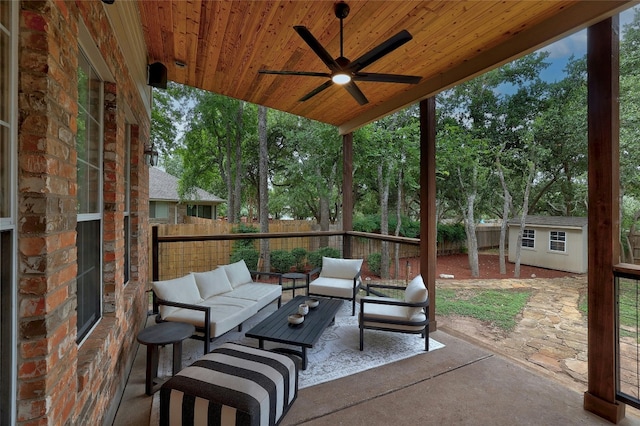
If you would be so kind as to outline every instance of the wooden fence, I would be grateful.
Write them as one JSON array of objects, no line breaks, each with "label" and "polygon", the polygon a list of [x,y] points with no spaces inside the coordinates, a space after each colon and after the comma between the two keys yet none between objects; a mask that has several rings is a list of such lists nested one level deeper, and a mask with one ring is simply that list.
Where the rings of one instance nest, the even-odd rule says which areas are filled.
[{"label": "wooden fence", "polygon": [[[205,271],[230,262],[231,254],[237,241],[225,240],[180,241],[163,244],[160,251],[160,279],[166,279],[180,276],[192,271]],[[231,224],[225,221],[214,221],[198,218],[189,218],[192,223],[175,225],[169,224],[153,224],[158,228],[158,237],[185,236],[219,236],[230,235],[239,224]],[[293,236],[289,238],[269,238],[269,251],[282,250],[290,251],[294,248],[302,248],[311,253],[324,245],[342,250],[342,238],[335,236],[321,237]],[[302,233],[316,231],[320,227],[311,221],[295,220],[269,222],[269,233]],[[353,238],[352,256],[367,259],[371,253],[381,253],[381,241],[367,238]],[[496,247],[499,241],[500,226],[478,226],[478,242],[481,249]],[[390,257],[395,259],[396,249],[400,258],[419,257],[419,246],[407,244],[399,244],[389,243]],[[461,252],[465,244],[444,242],[438,245],[438,255],[443,255]],[[255,249],[259,249],[259,241],[255,240],[251,243]],[[152,245],[150,240],[150,251]]]}]

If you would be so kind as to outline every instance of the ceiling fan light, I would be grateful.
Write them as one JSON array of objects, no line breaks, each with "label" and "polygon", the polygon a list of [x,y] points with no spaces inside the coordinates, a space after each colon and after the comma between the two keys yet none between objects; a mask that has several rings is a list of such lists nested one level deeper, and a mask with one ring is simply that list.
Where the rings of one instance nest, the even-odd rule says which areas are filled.
[{"label": "ceiling fan light", "polygon": [[332,81],[337,84],[343,85],[349,83],[351,80],[351,76],[345,73],[337,73],[332,76]]}]

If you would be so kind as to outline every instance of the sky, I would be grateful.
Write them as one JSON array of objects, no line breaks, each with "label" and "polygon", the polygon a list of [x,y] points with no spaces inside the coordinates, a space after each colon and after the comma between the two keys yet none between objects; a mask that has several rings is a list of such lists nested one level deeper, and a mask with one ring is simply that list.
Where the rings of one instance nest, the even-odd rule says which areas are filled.
[{"label": "sky", "polygon": [[[563,79],[564,74],[563,70],[566,65],[569,58],[573,55],[577,58],[585,56],[587,47],[587,30],[582,30],[541,49],[540,50],[549,52],[550,54],[546,61],[552,63],[546,70],[541,73],[541,78],[546,81],[553,82]],[[636,6],[626,10],[620,14],[620,20],[619,24],[621,32],[621,36],[624,37],[623,29],[625,25],[631,22],[636,9],[640,10],[640,6]]]}]

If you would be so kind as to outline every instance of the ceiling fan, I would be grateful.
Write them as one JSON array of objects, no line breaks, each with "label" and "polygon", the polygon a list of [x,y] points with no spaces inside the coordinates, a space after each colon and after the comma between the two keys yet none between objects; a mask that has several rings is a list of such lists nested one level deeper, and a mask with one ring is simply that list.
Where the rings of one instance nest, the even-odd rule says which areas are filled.
[{"label": "ceiling fan", "polygon": [[355,99],[361,105],[368,103],[367,98],[354,82],[358,81],[415,84],[420,81],[421,76],[361,72],[361,70],[388,54],[412,39],[411,35],[407,30],[403,30],[363,55],[352,61],[343,56],[343,19],[348,16],[350,9],[346,3],[338,2],[334,9],[336,17],[340,19],[340,56],[334,59],[330,55],[305,26],[293,26],[295,30],[331,71],[325,72],[259,70],[260,74],[294,75],[324,77],[330,79],[298,100],[306,101],[334,84],[342,85]]}]

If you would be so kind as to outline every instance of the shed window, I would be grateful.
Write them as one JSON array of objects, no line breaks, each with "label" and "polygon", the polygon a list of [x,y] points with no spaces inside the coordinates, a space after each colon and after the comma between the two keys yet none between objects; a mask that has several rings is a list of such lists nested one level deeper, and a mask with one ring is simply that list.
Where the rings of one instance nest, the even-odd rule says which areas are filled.
[{"label": "shed window", "polygon": [[550,251],[566,252],[566,233],[563,231],[551,231],[550,236],[549,247]]},{"label": "shed window", "polygon": [[536,247],[535,246],[535,230],[531,229],[524,229],[522,238],[521,247],[532,248]]}]

